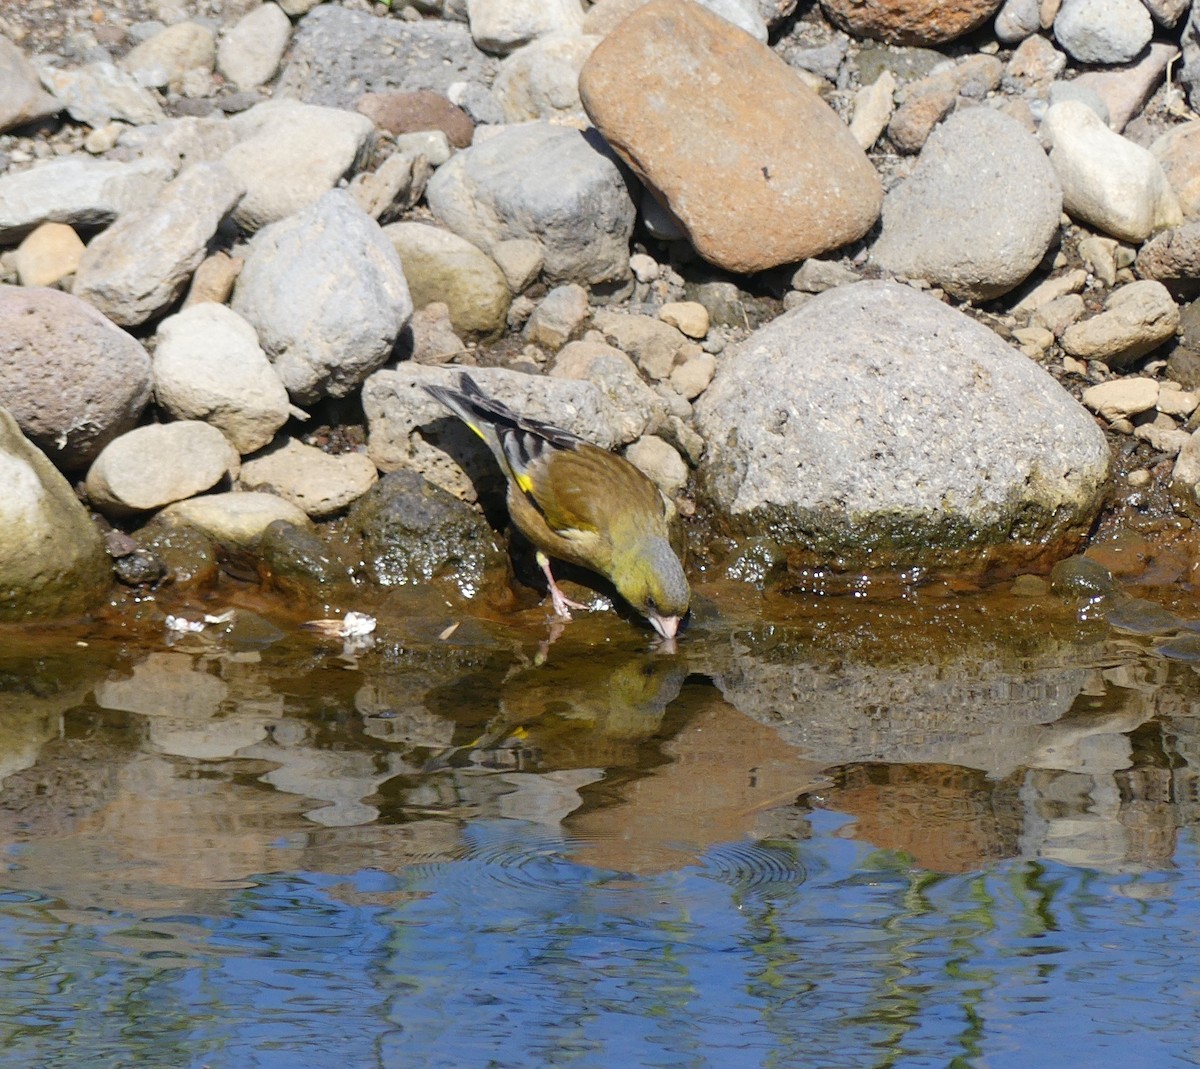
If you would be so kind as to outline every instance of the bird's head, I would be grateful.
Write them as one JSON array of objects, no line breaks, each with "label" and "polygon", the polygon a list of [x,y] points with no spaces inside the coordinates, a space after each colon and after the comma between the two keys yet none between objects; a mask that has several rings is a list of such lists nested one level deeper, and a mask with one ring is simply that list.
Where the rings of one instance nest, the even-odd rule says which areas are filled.
[{"label": "bird's head", "polygon": [[618,592],[631,606],[645,617],[663,638],[670,639],[676,635],[682,617],[687,613],[690,601],[690,589],[680,561],[665,537],[652,536],[632,544],[624,553],[614,554],[612,578]]}]

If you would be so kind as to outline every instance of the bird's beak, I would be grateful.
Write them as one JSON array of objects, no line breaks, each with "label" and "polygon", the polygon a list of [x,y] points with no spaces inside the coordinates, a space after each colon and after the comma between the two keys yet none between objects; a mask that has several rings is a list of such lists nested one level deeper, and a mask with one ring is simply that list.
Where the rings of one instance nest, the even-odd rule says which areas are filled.
[{"label": "bird's beak", "polygon": [[680,621],[679,616],[671,616],[665,617],[653,614],[647,618],[656,631],[665,639],[669,640],[674,639],[677,633]]}]

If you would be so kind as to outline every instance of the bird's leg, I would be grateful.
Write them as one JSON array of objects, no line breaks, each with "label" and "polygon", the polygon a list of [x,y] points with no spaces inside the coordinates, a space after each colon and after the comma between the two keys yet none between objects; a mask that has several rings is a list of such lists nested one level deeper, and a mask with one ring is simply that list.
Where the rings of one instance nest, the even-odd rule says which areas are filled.
[{"label": "bird's leg", "polygon": [[548,557],[539,550],[536,555],[537,561],[547,580],[554,610],[556,615],[564,619],[571,619],[570,608],[584,610],[587,606],[566,597],[558,586],[553,577]]}]

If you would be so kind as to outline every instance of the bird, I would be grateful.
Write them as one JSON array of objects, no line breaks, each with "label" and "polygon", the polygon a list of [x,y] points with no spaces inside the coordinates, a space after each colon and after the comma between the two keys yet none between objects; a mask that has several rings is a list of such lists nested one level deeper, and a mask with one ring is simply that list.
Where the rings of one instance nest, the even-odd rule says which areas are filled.
[{"label": "bird", "polygon": [[546,578],[556,616],[570,620],[570,609],[587,607],[566,598],[556,583],[550,565],[550,557],[583,567],[607,578],[621,595],[667,642],[673,641],[690,605],[690,588],[682,565],[670,542],[666,501],[656,485],[634,464],[563,429],[517,414],[497,400],[486,395],[470,375],[461,372],[458,388],[423,383],[425,390],[460,419],[487,444],[507,478],[507,507],[513,524],[536,547],[538,564]]}]

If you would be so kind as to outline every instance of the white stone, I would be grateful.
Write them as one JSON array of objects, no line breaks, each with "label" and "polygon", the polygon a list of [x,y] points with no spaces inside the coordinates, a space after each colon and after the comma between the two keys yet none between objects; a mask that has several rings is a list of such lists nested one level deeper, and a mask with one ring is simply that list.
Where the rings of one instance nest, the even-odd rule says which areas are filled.
[{"label": "white stone", "polygon": [[1105,382],[1088,388],[1082,395],[1083,404],[1111,422],[1149,411],[1156,407],[1160,390],[1158,382],[1144,377],[1128,377]]},{"label": "white stone", "polygon": [[472,36],[479,48],[485,51],[496,53],[510,52],[539,37],[556,32],[580,32],[583,21],[583,9],[579,0],[467,0],[468,20]]},{"label": "white stone", "polygon": [[217,53],[217,65],[221,73],[241,89],[250,89],[263,85],[276,75],[291,34],[291,23],[287,15],[276,3],[266,2],[248,12],[221,38]]},{"label": "white stone", "polygon": [[1124,241],[1141,242],[1156,230],[1180,224],[1183,213],[1160,165],[1150,152],[1109,129],[1085,104],[1070,99],[1050,106],[1042,123],[1043,136],[1051,146],[1050,159],[1062,185],[1064,209],[1073,217]]},{"label": "white stone", "polygon": [[231,308],[211,302],[202,302],[191,306],[159,323],[153,365],[156,399],[175,419],[202,420],[219,428],[243,456],[267,445],[289,417],[289,402],[286,389],[259,344],[255,329]]}]

